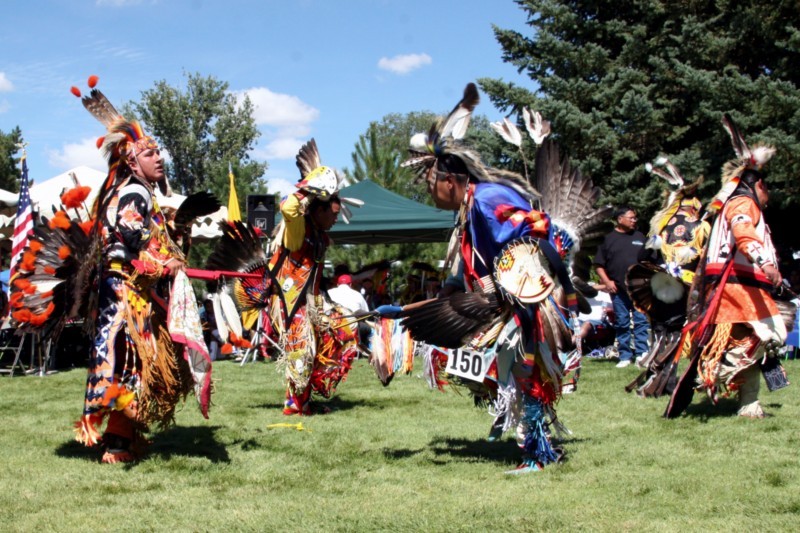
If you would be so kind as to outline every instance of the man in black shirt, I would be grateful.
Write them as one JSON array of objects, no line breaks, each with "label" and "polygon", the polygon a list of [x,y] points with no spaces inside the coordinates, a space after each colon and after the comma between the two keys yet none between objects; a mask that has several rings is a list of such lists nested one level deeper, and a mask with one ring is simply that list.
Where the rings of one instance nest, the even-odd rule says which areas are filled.
[{"label": "man in black shirt", "polygon": [[616,318],[615,327],[619,352],[619,362],[617,367],[622,368],[631,364],[634,354],[631,348],[631,316],[633,320],[633,333],[635,354],[641,358],[648,350],[647,342],[649,326],[646,316],[635,309],[625,288],[625,278],[628,268],[638,262],[638,255],[645,243],[645,236],[636,229],[637,216],[635,210],[624,204],[614,211],[615,228],[606,236],[595,257],[594,264],[601,281],[611,295]]}]

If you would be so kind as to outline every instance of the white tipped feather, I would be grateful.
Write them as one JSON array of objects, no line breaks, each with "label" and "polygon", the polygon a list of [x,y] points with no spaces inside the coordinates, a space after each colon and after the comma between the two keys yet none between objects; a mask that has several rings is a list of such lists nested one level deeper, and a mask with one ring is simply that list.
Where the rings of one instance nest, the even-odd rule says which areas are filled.
[{"label": "white tipped feather", "polygon": [[222,339],[227,341],[229,334],[229,330],[227,327],[223,309],[220,300],[219,294],[213,294],[211,298],[212,300],[212,305],[216,321],[217,329]]},{"label": "white tipped feather", "polygon": [[411,137],[409,145],[410,149],[419,152],[427,152],[427,135],[424,133],[417,133]]},{"label": "white tipped feather", "polygon": [[754,146],[751,151],[751,156],[753,161],[757,166],[759,168],[765,164],[773,157],[776,152],[776,148],[769,146],[762,146]]},{"label": "white tipped feather", "polygon": [[518,147],[521,145],[522,139],[521,134],[515,124],[508,120],[508,118],[504,118],[502,122],[494,122],[489,124],[505,141]]},{"label": "white tipped feather", "polygon": [[348,207],[343,203],[344,204],[341,204],[340,212],[339,213],[342,219],[342,220],[345,224],[349,224],[352,217],[352,213]]},{"label": "white tipped feather", "polygon": [[471,111],[466,109],[458,109],[449,117],[442,130],[442,138],[449,136],[457,140],[463,138],[467,131],[471,116]]},{"label": "white tipped feather", "polygon": [[462,139],[466,133],[470,122],[471,114],[475,107],[479,102],[479,95],[475,83],[469,83],[465,88],[462,98],[453,110],[448,116],[439,130],[440,138],[444,139],[449,136],[456,140]]},{"label": "white tipped feather", "polygon": [[540,112],[531,112],[527,107],[523,107],[523,121],[529,134],[537,146],[541,145],[544,140],[551,132],[550,122],[542,119]]},{"label": "white tipped feather", "polygon": [[[233,300],[227,292],[223,292],[219,295],[220,305],[226,326],[229,331],[235,334],[238,338],[242,338],[242,325],[240,316]],[[220,317],[217,317],[218,326],[220,321]],[[222,338],[227,339],[227,337]]]},{"label": "white tipped feather", "polygon": [[[645,167],[647,171],[665,180],[670,184],[678,188],[683,187],[684,183],[683,178],[677,168],[666,157],[662,156],[654,160],[653,164],[647,163]],[[665,167],[663,169],[657,167]]]},{"label": "white tipped feather", "polygon": [[356,198],[348,197],[341,197],[341,202],[355,207],[362,207],[365,203],[361,200]]}]

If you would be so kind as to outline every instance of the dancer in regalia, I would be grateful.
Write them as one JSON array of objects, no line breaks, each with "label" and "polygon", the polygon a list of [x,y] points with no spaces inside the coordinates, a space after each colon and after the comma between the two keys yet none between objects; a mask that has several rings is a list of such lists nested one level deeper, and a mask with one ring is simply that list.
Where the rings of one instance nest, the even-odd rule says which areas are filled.
[{"label": "dancer in regalia", "polygon": [[[447,118],[434,124],[428,133],[412,137],[410,159],[403,164],[416,169],[437,207],[457,212],[457,223],[446,261],[454,270],[442,297],[400,307],[388,306],[375,310],[382,314],[399,316],[414,339],[445,348],[469,348],[483,353],[484,361],[491,362],[485,381],[470,386],[476,394],[491,401],[495,418],[490,437],[493,441],[505,431],[513,431],[522,450],[522,462],[509,474],[535,471],[560,460],[563,452],[551,442],[551,426],[558,427],[554,407],[562,391],[563,355],[574,349],[572,323],[577,302],[564,260],[580,231],[571,235],[567,228],[555,226],[547,214],[538,208],[539,194],[526,179],[515,173],[487,167],[480,161],[479,156],[460,141],[466,132],[470,116],[480,97],[474,84],[468,84],[461,101]],[[588,206],[588,211],[575,220],[589,221],[594,210],[591,199],[596,200],[597,191],[558,156],[558,150],[553,146],[541,149],[536,171],[547,175],[557,188],[561,179],[576,183],[575,191],[584,190],[585,199],[572,203],[577,211]]]},{"label": "dancer in regalia", "polygon": [[340,197],[341,177],[333,168],[322,165],[315,140],[311,139],[298,152],[297,163],[301,175],[296,191],[283,200],[280,207],[283,218],[273,238],[271,256],[267,258],[254,229],[241,223],[223,223],[224,234],[207,263],[209,269],[235,271],[260,275],[255,278],[237,279],[230,288],[224,284],[219,289],[232,291],[238,307],[244,314],[256,316],[264,309],[268,312],[267,333],[281,352],[279,363],[284,365],[287,387],[283,413],[287,415],[307,415],[325,411],[312,409],[312,392],[328,399],[348,373],[358,350],[357,325],[350,312],[327,301],[321,287],[325,253],[330,243],[327,233],[341,215],[346,222],[351,214],[346,204],[361,206],[360,201]]},{"label": "dancer in regalia", "polygon": [[665,415],[669,417],[676,417],[690,404],[694,389],[704,390],[715,403],[721,393],[738,392],[739,400],[738,416],[762,419],[765,415],[758,398],[762,370],[771,389],[787,384],[777,356],[788,331],[771,293],[782,281],[778,260],[763,213],[769,199],[768,187],[762,168],[776,151],[770,146],[749,147],[730,118],[725,116],[722,123],[731,136],[737,157],[724,165],[722,174],[723,186],[708,209],[717,214],[704,255],[699,265],[688,308],[688,321],[692,325],[683,353],[692,360],[673,393]]},{"label": "dancer in regalia", "polygon": [[635,307],[647,316],[652,332],[652,342],[648,354],[636,364],[645,370],[625,388],[629,392],[636,390],[641,397],[656,397],[673,392],[677,381],[677,359],[674,355],[680,341],[686,317],[687,297],[700,256],[710,231],[710,225],[701,214],[702,204],[696,196],[696,191],[702,180],[686,185],[678,169],[667,158],[659,158],[654,165],[647,165],[648,170],[677,188],[667,198],[661,210],[652,217],[647,242],[638,263],[629,268],[626,278],[627,291]]},{"label": "dancer in regalia", "polygon": [[[95,338],[89,366],[83,415],[76,425],[76,440],[86,445],[102,445],[104,463],[132,462],[142,449],[142,435],[154,423],[164,427],[173,421],[177,402],[194,390],[204,416],[208,416],[211,388],[211,364],[203,338],[195,297],[185,272],[185,256],[169,235],[167,222],[157,202],[155,190],[170,195],[158,144],[134,121],[127,121],[95,86],[97,78],[89,77],[90,92],[81,102],[109,131],[97,141],[108,161],[109,173],[91,209],[89,221],[71,220],[69,216],[82,210],[90,188],[78,187],[62,195],[63,209],[56,211],[46,226],[37,228],[21,263],[20,276],[15,280],[14,315],[22,331],[35,331],[55,338],[67,319],[83,318],[88,331],[94,331]],[[72,93],[80,97],[80,91],[73,86]]]}]

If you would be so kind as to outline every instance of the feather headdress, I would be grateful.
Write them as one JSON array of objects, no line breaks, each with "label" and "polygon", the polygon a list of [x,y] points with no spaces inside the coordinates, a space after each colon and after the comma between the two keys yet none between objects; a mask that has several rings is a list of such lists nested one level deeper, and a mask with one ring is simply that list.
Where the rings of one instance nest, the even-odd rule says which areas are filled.
[{"label": "feather headdress", "polygon": [[[296,164],[300,172],[300,180],[295,185],[300,189],[310,193],[323,200],[328,200],[337,194],[344,184],[343,176],[333,168],[322,165],[321,160],[315,139],[313,138],[301,147],[296,157]],[[344,222],[348,223],[352,217],[352,213],[347,206],[362,207],[363,201],[353,198],[338,197],[342,203],[340,214]]]},{"label": "feather headdress", "polygon": [[772,158],[776,151],[773,146],[759,144],[749,147],[730,116],[726,112],[722,119],[723,126],[730,135],[734,151],[737,157],[725,163],[722,170],[722,187],[713,200],[708,210],[713,213],[718,212],[738,186],[742,175],[747,170],[760,170]]},{"label": "feather headdress", "polygon": [[692,207],[698,214],[703,205],[695,196],[698,187],[703,181],[702,176],[688,185],[684,185],[685,181],[677,167],[666,157],[658,157],[652,164],[648,162],[645,166],[647,171],[663,179],[676,188],[670,192],[662,207],[650,220],[649,236],[659,235],[675,214],[683,206]]},{"label": "feather headdress", "polygon": [[537,191],[521,176],[513,172],[488,167],[483,164],[478,154],[463,144],[462,139],[466,134],[473,110],[481,100],[475,83],[469,83],[465,88],[462,98],[450,113],[444,118],[433,123],[427,134],[419,133],[411,137],[409,149],[410,157],[400,166],[412,168],[417,173],[418,179],[423,179],[441,158],[451,155],[456,157],[462,161],[471,177],[476,181],[501,183],[512,188],[528,199],[538,197]]},{"label": "feather headdress", "polygon": [[[80,90],[73,85],[70,90],[73,95],[80,98],[83,105],[91,115],[107,128],[107,134],[97,139],[96,145],[102,152],[108,163],[109,170],[107,179],[99,195],[100,201],[98,205],[102,206],[102,201],[116,181],[120,166],[130,154],[135,154],[147,149],[157,149],[158,145],[155,139],[147,135],[137,121],[129,121],[122,116],[100,90],[96,88],[98,77],[93,75],[88,78],[88,85],[91,89],[88,95],[82,95]],[[171,196],[172,192],[165,177],[158,185],[161,192],[164,196]]]},{"label": "feather headdress", "polygon": [[[334,197],[338,197],[341,202],[340,214],[344,222],[349,224],[352,214],[348,206],[360,207],[364,204],[360,199],[342,197],[337,194],[344,185],[343,176],[333,168],[323,165],[321,159],[315,139],[312,138],[300,148],[296,157],[296,164],[300,172],[300,178],[296,184],[297,188],[320,200],[327,201]],[[274,252],[283,240],[285,229],[285,221],[281,220],[273,231],[273,236],[270,246],[270,251]]]}]

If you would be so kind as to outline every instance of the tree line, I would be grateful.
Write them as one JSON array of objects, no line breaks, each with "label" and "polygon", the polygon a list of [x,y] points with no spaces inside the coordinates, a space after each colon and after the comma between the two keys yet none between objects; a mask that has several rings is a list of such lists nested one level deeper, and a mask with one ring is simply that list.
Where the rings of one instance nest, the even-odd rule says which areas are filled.
[{"label": "tree line", "polygon": [[[553,136],[576,165],[603,189],[603,203],[627,203],[642,212],[645,221],[660,203],[664,185],[645,171],[645,163],[667,154],[689,180],[704,176],[701,193],[707,201],[719,188],[720,167],[734,155],[719,119],[730,112],[749,142],[773,143],[779,151],[767,170],[772,199],[769,216],[777,245],[785,250],[800,249],[800,233],[793,230],[792,210],[799,205],[800,94],[797,87],[800,58],[800,4],[794,1],[656,0],[516,0],[528,29],[523,32],[493,27],[502,50],[500,60],[511,64],[531,79],[524,85],[484,77],[477,81],[491,102],[521,126],[520,111],[524,106],[538,111],[552,123]],[[171,156],[167,172],[173,187],[183,193],[206,189],[226,200],[228,192],[227,167],[232,162],[241,203],[251,193],[264,192],[266,163],[252,160],[249,155],[259,136],[248,98],[236,103],[225,81],[188,73],[184,90],[160,81],[123,109],[141,120]],[[344,170],[350,181],[370,179],[395,192],[428,203],[423,186],[413,184],[411,174],[400,167],[411,134],[427,130],[434,119],[448,110],[391,114],[371,123],[355,143],[351,167]],[[489,164],[523,172],[521,156],[494,133],[483,116],[475,117],[468,140]],[[17,128],[6,134],[0,131],[0,187],[14,191],[19,173],[15,144],[23,133]],[[393,246],[364,250],[365,260],[412,257],[422,260],[437,258],[439,251],[428,246]],[[344,261],[350,252],[332,252],[334,260]]]}]

